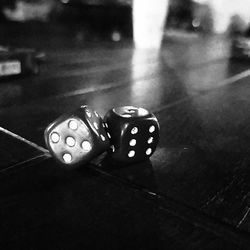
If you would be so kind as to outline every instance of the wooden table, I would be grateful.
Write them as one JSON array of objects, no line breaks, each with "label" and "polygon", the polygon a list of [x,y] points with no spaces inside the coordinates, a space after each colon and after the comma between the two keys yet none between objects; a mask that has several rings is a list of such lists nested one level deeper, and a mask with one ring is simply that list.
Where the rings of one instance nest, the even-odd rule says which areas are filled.
[{"label": "wooden table", "polygon": [[[229,41],[223,38],[186,36],[176,38],[168,37],[161,51],[158,55],[152,51],[135,51],[130,40],[114,43],[109,41],[85,40],[79,28],[38,25],[10,25],[0,28],[0,43],[18,46],[31,46],[44,50],[47,55],[47,62],[42,66],[40,75],[0,81],[0,140],[1,144],[0,157],[0,249],[249,249],[250,237],[250,125],[250,77],[249,62],[229,60]],[[144,107],[155,113],[161,126],[159,146],[150,161],[126,166],[114,162],[108,158],[102,157],[76,171],[66,171],[61,168],[47,155],[44,143],[43,132],[46,126],[60,115],[84,104],[90,105],[102,115],[114,106],[131,105]]]}]

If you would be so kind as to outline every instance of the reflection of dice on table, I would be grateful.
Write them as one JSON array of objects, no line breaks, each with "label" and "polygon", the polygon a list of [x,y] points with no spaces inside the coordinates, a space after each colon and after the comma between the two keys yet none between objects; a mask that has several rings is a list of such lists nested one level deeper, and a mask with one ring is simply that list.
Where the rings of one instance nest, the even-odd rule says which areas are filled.
[{"label": "reflection of dice on table", "polygon": [[80,164],[84,164],[90,161],[95,157],[108,150],[110,145],[108,136],[104,128],[104,124],[101,118],[96,111],[93,111],[89,106],[83,106],[71,113],[67,114],[61,116],[51,124],[49,125],[45,131],[45,141],[48,148],[53,157],[65,166],[71,168]]},{"label": "reflection of dice on table", "polygon": [[151,113],[145,109],[131,106],[123,106],[125,107],[113,108],[105,115],[104,120],[107,125],[107,130],[111,137],[112,151],[113,149],[112,157],[118,161],[129,162],[135,162],[142,161],[148,159],[152,155],[156,148],[157,144],[159,140],[159,124],[155,115]]},{"label": "reflection of dice on table", "polygon": [[38,74],[40,70],[40,63],[44,58],[46,56],[42,53],[38,53],[36,50],[32,49],[13,49],[6,47],[0,47],[0,77],[5,77],[17,75],[28,74]]}]

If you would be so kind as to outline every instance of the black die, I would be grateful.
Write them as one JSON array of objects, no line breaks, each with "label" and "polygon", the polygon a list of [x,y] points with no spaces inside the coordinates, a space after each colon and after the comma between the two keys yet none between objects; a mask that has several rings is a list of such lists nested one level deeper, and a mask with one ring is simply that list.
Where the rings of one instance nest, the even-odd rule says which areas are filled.
[{"label": "black die", "polygon": [[131,106],[123,106],[125,107],[113,108],[105,115],[104,120],[107,128],[108,136],[111,136],[112,151],[112,157],[118,161],[129,162],[137,162],[142,161],[148,159],[152,155],[155,150],[159,140],[159,124],[155,115],[151,113],[145,109]]},{"label": "black die", "polygon": [[75,166],[86,163],[105,151],[110,148],[110,143],[105,130],[103,121],[96,111],[93,111],[90,107],[86,106],[81,106],[80,108],[71,113],[65,114],[61,116],[48,126],[45,131],[45,141],[48,148],[53,157],[65,166],[71,168]]}]

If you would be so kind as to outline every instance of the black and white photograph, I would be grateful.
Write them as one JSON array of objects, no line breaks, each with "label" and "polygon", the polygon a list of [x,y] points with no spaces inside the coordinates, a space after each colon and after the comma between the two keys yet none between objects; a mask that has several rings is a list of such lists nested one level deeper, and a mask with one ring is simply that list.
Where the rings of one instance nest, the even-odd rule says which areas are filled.
[{"label": "black and white photograph", "polygon": [[0,250],[250,250],[250,2],[245,0],[34,0],[0,0]]}]

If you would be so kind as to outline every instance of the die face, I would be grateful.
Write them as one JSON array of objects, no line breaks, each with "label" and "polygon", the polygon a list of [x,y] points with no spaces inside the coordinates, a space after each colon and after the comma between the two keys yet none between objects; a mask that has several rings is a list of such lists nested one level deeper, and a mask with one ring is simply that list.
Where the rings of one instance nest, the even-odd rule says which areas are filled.
[{"label": "die face", "polygon": [[82,106],[76,111],[79,116],[82,120],[86,121],[91,128],[94,133],[98,135],[99,131],[98,130],[102,128],[102,120],[97,112],[93,110],[88,106]]},{"label": "die face", "polygon": [[45,141],[48,148],[52,155],[61,163],[71,168],[80,164],[85,163],[89,161],[94,157],[100,154],[109,148],[109,140],[102,125],[103,123],[101,118],[96,116],[97,117],[96,121],[100,126],[95,130],[93,129],[95,126],[93,121],[86,118],[83,108],[77,110],[71,114],[67,114],[60,117],[50,125],[48,127],[45,131]]},{"label": "die face", "polygon": [[78,116],[82,118],[86,123],[90,130],[93,134],[94,139],[94,143],[98,144],[103,147],[105,148],[109,147],[110,144],[109,139],[110,139],[106,131],[104,122],[103,121],[99,114],[88,106],[81,106],[76,112]]},{"label": "die face", "polygon": [[151,113],[144,109],[128,106],[126,107],[116,108],[109,111],[105,117],[105,120],[109,127],[108,131],[110,132],[111,136],[111,143],[113,146],[113,151],[112,155],[115,160],[126,162],[135,162],[142,161],[148,159],[152,155],[155,150],[159,140],[159,124],[155,116]]},{"label": "die face", "polygon": [[148,159],[152,155],[156,148],[159,140],[159,127],[157,122],[149,118],[147,119],[134,122],[128,123],[124,132],[121,138],[120,144],[116,146],[117,151],[114,152],[114,158],[121,161],[130,162],[135,162],[142,161]]},{"label": "die face", "polygon": [[107,112],[104,118],[105,129],[106,129],[108,136],[109,134],[111,145],[112,143],[112,148],[116,148],[121,144],[124,132],[126,131],[126,127],[128,126],[128,122],[126,121],[120,116],[112,110],[108,111],[110,112]]},{"label": "die face", "polygon": [[48,148],[51,153],[60,163],[68,165],[75,165],[79,163],[83,158],[88,159],[88,156],[90,156],[93,146],[93,138],[88,127],[77,117],[71,116],[67,118],[66,117],[62,117],[56,120],[45,132],[45,140]]}]

